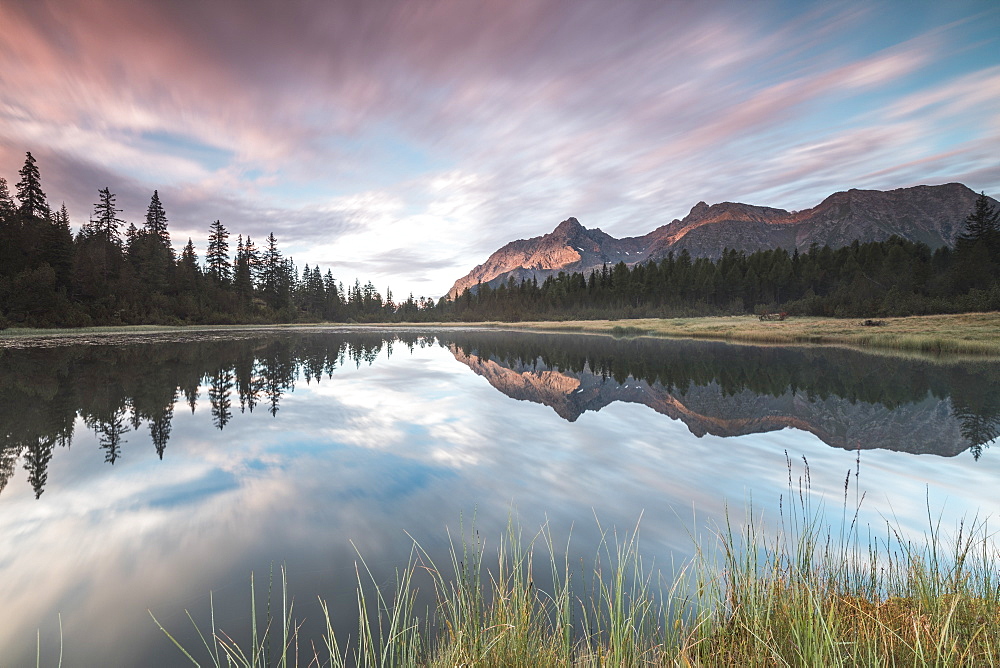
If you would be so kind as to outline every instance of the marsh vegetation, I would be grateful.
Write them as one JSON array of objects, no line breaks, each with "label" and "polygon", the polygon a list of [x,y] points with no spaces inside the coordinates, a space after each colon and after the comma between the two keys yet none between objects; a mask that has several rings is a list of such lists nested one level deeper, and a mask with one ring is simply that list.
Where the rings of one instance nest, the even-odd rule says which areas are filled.
[{"label": "marsh vegetation", "polygon": [[[668,571],[643,559],[638,528],[621,534],[605,530],[591,560],[570,561],[569,546],[555,544],[546,525],[532,535],[513,522],[493,547],[474,530],[453,539],[449,561],[439,565],[415,540],[410,561],[397,569],[393,583],[379,582],[359,554],[356,587],[358,625],[354,631],[334,628],[323,596],[307,607],[288,598],[283,569],[277,589],[255,596],[241,645],[227,629],[215,628],[211,610],[191,613],[203,644],[187,648],[156,622],[193,665],[282,666],[621,666],[703,666],[838,665],[993,666],[1000,658],[1000,578],[995,567],[1000,555],[987,522],[975,517],[947,532],[930,512],[926,534],[915,541],[890,524],[881,530],[859,527],[845,492],[843,522],[839,527],[823,526],[809,489],[809,465],[791,488],[774,524],[767,523],[758,509],[749,508],[744,526],[721,525],[697,550],[695,559]],[[301,614],[321,614],[326,622],[319,638],[299,634]]]}]

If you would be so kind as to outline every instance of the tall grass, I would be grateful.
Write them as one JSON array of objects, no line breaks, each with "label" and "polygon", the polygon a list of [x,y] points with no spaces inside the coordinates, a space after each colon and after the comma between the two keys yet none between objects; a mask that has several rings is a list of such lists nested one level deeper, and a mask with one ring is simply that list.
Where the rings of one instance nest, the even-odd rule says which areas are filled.
[{"label": "tall grass", "polygon": [[[657,665],[714,666],[869,666],[990,666],[1000,664],[1000,583],[997,546],[985,520],[961,522],[950,535],[929,512],[927,533],[914,541],[890,523],[881,534],[857,526],[859,499],[849,505],[846,482],[843,519],[836,531],[824,523],[824,507],[812,499],[807,466],[795,485],[790,472],[789,494],[779,502],[779,521],[771,527],[749,506],[745,524],[723,523],[709,545],[696,545],[696,557],[666,578],[642,560],[637,528],[623,534],[604,530],[591,567],[571,567],[568,543],[557,550],[547,526],[527,539],[515,521],[491,551],[476,533],[452,542],[447,562],[441,569],[415,539],[409,563],[397,570],[393,585],[382,585],[360,557],[357,570],[358,628],[352,633],[334,627],[327,602],[318,601],[325,624],[320,638],[303,638],[287,592],[285,572],[281,572],[280,609],[258,622],[261,607],[253,587],[249,645],[240,646],[211,619],[197,659],[193,650],[174,642],[193,665],[236,666],[634,666]],[[417,604],[421,584],[429,587],[434,603],[421,613]]]}]

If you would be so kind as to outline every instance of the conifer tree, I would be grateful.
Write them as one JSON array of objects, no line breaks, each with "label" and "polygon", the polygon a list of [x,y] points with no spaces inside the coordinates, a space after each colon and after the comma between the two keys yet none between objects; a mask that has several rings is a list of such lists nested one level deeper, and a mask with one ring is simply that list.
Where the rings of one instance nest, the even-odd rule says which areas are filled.
[{"label": "conifer tree", "polygon": [[996,211],[983,191],[977,199],[974,210],[967,217],[965,231],[958,237],[959,245],[970,244],[982,241],[989,248],[994,251],[1000,246],[1000,211]]},{"label": "conifer tree", "polygon": [[147,210],[144,228],[145,232],[157,238],[167,249],[171,249],[169,234],[167,227],[167,219],[165,211],[158,196],[158,191],[154,190],[150,203]]},{"label": "conifer tree", "polygon": [[99,191],[100,201],[94,205],[94,216],[92,220],[93,230],[104,235],[107,240],[117,245],[121,246],[121,239],[120,226],[125,222],[116,216],[123,211],[115,206],[116,195],[110,192],[107,187]]},{"label": "conifer tree", "polygon": [[260,251],[256,248],[249,234],[244,243],[244,256],[249,269],[252,282],[255,286],[259,286],[261,280],[262,266],[262,259]]},{"label": "conifer tree", "polygon": [[17,210],[11,197],[6,179],[0,176],[0,219],[7,219]]},{"label": "conifer tree", "polygon": [[208,246],[206,256],[206,262],[208,273],[218,284],[228,285],[232,278],[228,242],[229,233],[218,219],[210,225],[210,231],[208,239]]},{"label": "conifer tree", "polygon": [[130,253],[134,253],[136,248],[136,244],[140,236],[140,232],[134,223],[129,223],[128,229],[126,227],[125,240],[126,247]]},{"label": "conifer tree", "polygon": [[18,199],[20,203],[19,212],[25,217],[45,218],[51,213],[40,184],[40,173],[35,160],[29,151],[27,152],[24,165],[19,171],[21,179],[16,185]]},{"label": "conifer tree", "polygon": [[192,240],[190,237],[187,243],[184,247],[177,264],[177,276],[178,286],[181,291],[190,293],[195,292],[200,279],[199,258]]},{"label": "conifer tree", "polygon": [[190,268],[197,269],[198,265],[198,256],[192,240],[190,237],[182,252],[181,257],[181,261],[182,265],[186,265]]},{"label": "conifer tree", "polygon": [[262,292],[265,300],[271,308],[279,309],[279,290],[282,282],[283,262],[282,257],[277,247],[276,239],[272,231],[267,238],[267,248],[264,253],[262,265]]},{"label": "conifer tree", "polygon": [[62,204],[45,235],[42,259],[46,262],[55,270],[57,287],[68,291],[71,286],[74,248],[69,216],[65,203]]},{"label": "conifer tree", "polygon": [[233,286],[240,300],[241,306],[245,309],[251,305],[253,293],[253,283],[252,272],[246,246],[243,242],[241,234],[238,238],[237,250],[233,273]]}]

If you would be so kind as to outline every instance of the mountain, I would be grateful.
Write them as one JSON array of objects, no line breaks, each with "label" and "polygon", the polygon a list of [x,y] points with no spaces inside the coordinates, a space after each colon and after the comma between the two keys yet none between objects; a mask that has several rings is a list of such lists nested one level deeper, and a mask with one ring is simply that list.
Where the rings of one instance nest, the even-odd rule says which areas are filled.
[{"label": "mountain", "polygon": [[685,249],[694,257],[718,258],[726,248],[749,252],[779,247],[806,251],[812,243],[840,247],[855,241],[881,241],[895,235],[935,247],[953,245],[975,203],[977,193],[960,183],[935,186],[918,186],[887,191],[853,189],[831,195],[814,207],[800,212],[731,202],[710,205],[699,201],[684,218],[659,227],[642,236],[617,239],[596,228],[588,230],[576,218],[570,217],[546,235],[508,243],[455,283],[448,294],[452,299],[480,282],[495,285],[510,278],[541,280],[560,271],[588,273],[606,264],[656,261]]}]

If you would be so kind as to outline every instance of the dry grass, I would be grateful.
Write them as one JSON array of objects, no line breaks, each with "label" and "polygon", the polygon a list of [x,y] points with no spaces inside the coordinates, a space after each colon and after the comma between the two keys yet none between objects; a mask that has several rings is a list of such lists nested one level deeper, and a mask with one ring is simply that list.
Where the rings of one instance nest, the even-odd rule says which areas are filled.
[{"label": "dry grass", "polygon": [[[409,563],[396,571],[396,583],[388,584],[359,561],[357,597],[359,625],[355,632],[332,628],[327,604],[319,602],[327,625],[321,639],[299,638],[299,624],[282,578],[281,599],[250,609],[250,642],[241,646],[213,623],[201,636],[205,651],[201,662],[160,626],[192,664],[223,666],[311,666],[388,668],[476,666],[501,668],[635,666],[989,666],[1000,664],[1000,584],[996,570],[998,555],[994,532],[977,518],[947,535],[933,518],[924,539],[911,542],[892,527],[881,537],[869,533],[871,543],[860,540],[856,514],[846,514],[839,530],[822,524],[823,506],[813,506],[808,481],[800,494],[777,526],[768,527],[759,519],[737,528],[726,524],[707,545],[699,545],[695,559],[666,580],[642,563],[636,533],[604,535],[592,570],[575,568],[555,547],[546,527],[527,541],[514,524],[500,540],[493,567],[487,565],[481,541],[453,543],[449,561],[440,569],[417,543]],[[429,578],[436,604],[422,615],[415,605],[418,582]],[[266,606],[267,620],[256,620]]]},{"label": "dry grass", "polygon": [[711,339],[739,342],[779,344],[828,344],[929,353],[949,353],[969,355],[1000,355],[1000,312],[886,318],[882,327],[863,326],[861,319],[795,317],[782,321],[761,321],[755,316],[701,317],[696,318],[576,321],[519,323],[515,325],[496,323],[492,324],[520,329],[635,335],[641,333],[652,336]]}]

